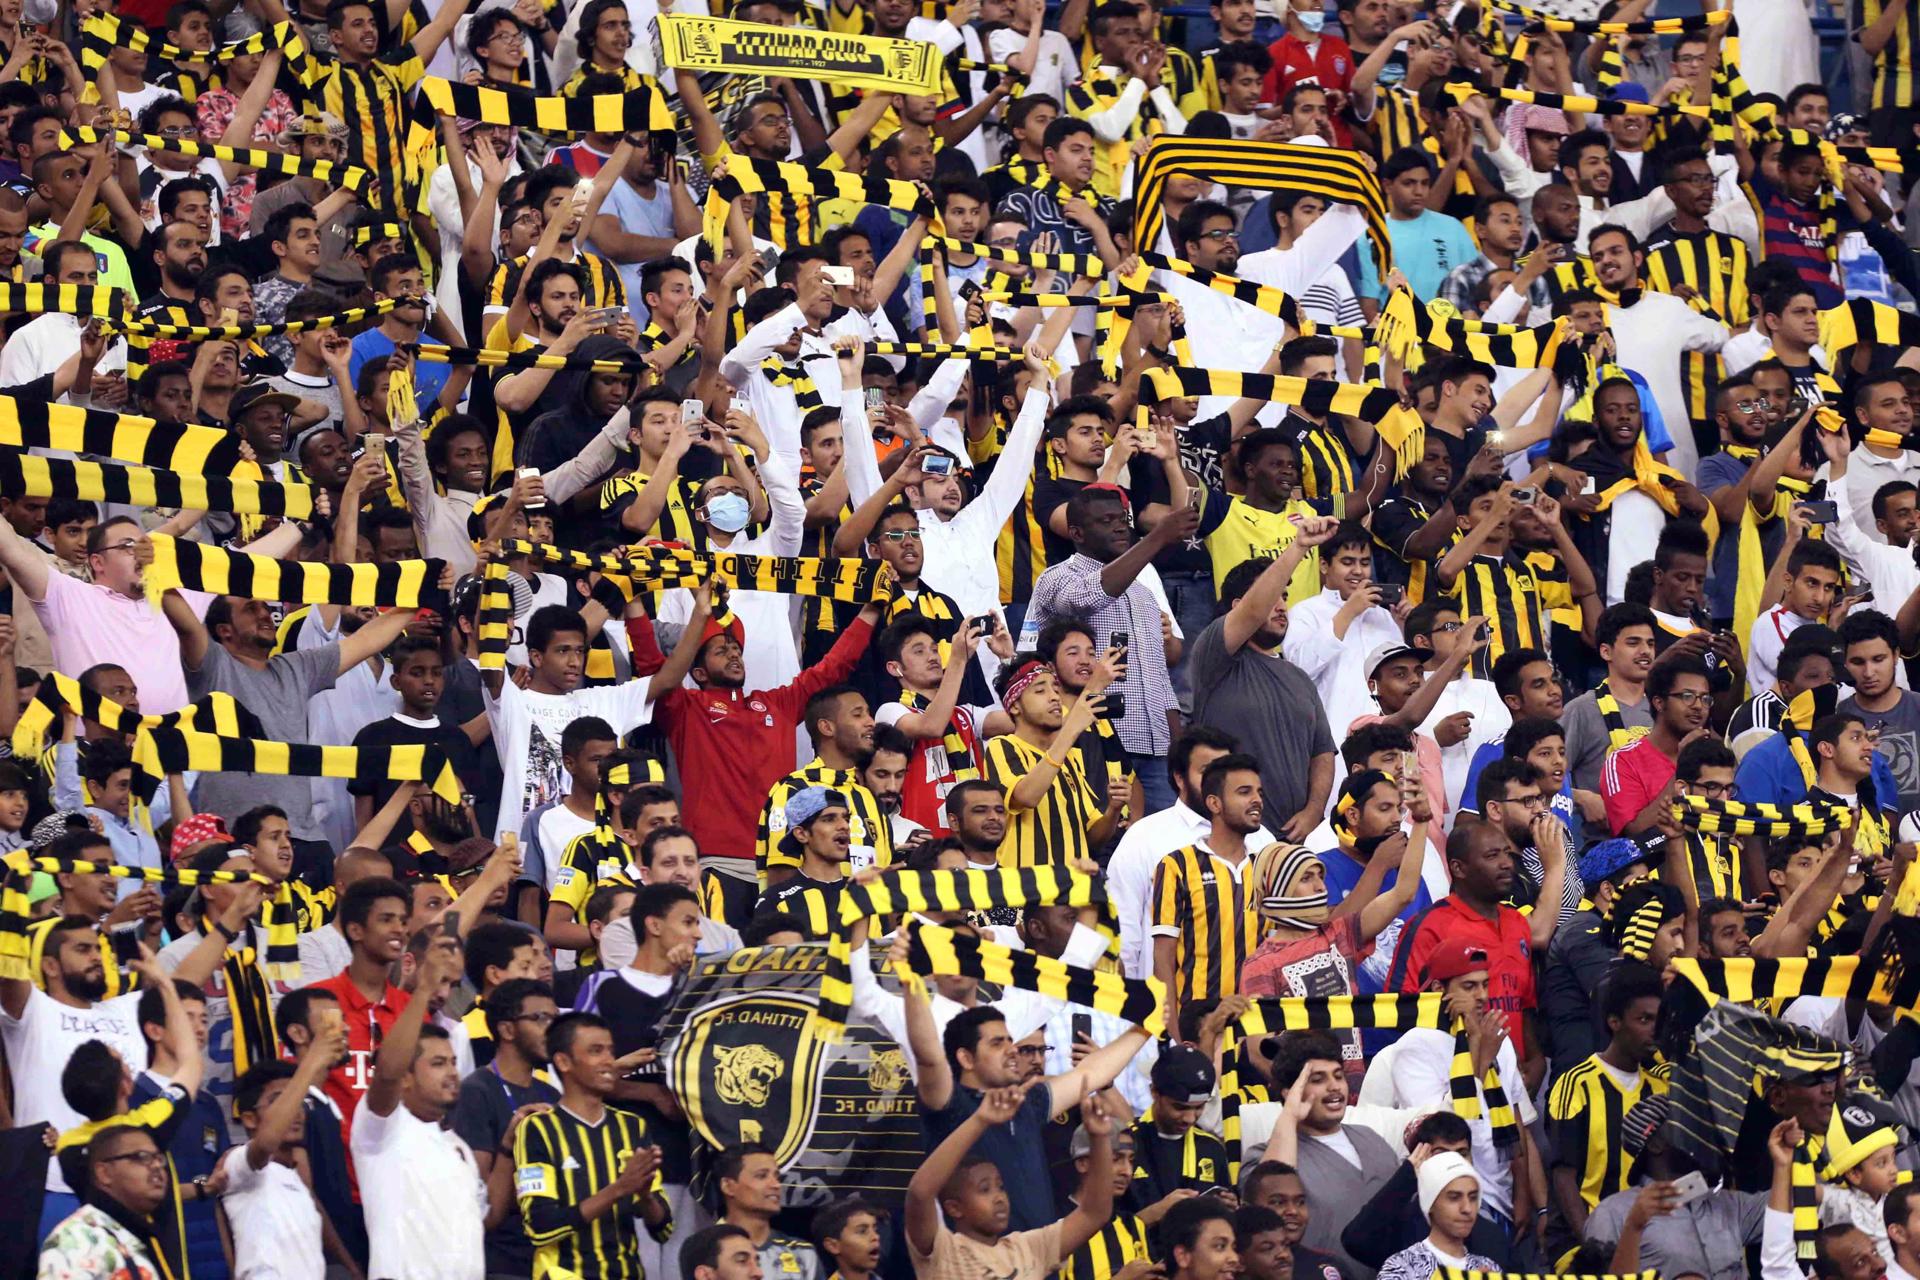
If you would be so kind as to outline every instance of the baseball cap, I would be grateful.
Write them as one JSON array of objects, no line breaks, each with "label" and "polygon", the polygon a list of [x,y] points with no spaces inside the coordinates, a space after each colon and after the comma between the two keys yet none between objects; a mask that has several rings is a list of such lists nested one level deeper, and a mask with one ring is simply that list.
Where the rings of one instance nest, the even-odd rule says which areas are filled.
[{"label": "baseball cap", "polygon": [[1216,1072],[1208,1056],[1194,1046],[1179,1044],[1169,1048],[1157,1058],[1151,1070],[1150,1083],[1156,1093],[1175,1102],[1187,1105],[1202,1105],[1213,1097],[1217,1080]]},{"label": "baseball cap", "polygon": [[1444,982],[1488,967],[1488,953],[1485,948],[1464,941],[1448,939],[1443,941],[1429,956],[1424,967],[1424,976],[1429,982]]},{"label": "baseball cap", "polygon": [[1645,86],[1635,81],[1624,80],[1613,87],[1612,96],[1615,100],[1645,104],[1651,101],[1649,92]]},{"label": "baseball cap", "polygon": [[[1091,1137],[1084,1124],[1077,1125],[1070,1139],[1069,1159],[1076,1159],[1090,1155],[1092,1146]],[[1123,1128],[1118,1128],[1110,1139],[1117,1150],[1123,1143],[1130,1150],[1134,1150],[1134,1140],[1131,1134]]]},{"label": "baseball cap", "polygon": [[798,829],[808,826],[822,813],[830,808],[848,809],[848,802],[841,791],[818,786],[811,786],[792,794],[785,804],[786,833],[782,835],[779,845],[781,851],[799,858],[802,851],[793,833]]},{"label": "baseball cap", "polygon": [[1432,655],[1432,650],[1398,641],[1389,641],[1376,646],[1367,656],[1364,669],[1366,677],[1370,679],[1375,675],[1380,666],[1389,661],[1404,657],[1412,657],[1424,664]]}]

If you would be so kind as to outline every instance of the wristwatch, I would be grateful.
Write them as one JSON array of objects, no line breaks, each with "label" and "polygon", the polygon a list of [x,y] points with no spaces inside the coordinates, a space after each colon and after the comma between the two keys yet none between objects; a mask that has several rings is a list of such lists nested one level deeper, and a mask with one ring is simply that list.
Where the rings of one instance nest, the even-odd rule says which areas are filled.
[{"label": "wristwatch", "polygon": [[197,1200],[204,1200],[209,1198],[208,1186],[209,1176],[202,1174],[191,1179],[191,1184],[195,1189]]}]

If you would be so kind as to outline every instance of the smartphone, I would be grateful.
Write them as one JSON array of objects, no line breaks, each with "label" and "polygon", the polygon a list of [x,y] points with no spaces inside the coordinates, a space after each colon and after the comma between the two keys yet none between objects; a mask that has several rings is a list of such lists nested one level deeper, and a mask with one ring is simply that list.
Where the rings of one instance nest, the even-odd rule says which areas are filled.
[{"label": "smartphone", "polygon": [[625,308],[617,306],[610,306],[590,309],[590,318],[596,327],[605,328],[615,324]]},{"label": "smartphone", "polygon": [[1476,642],[1489,640],[1491,635],[1490,623],[1482,622],[1477,627],[1475,633]]},{"label": "smartphone", "polygon": [[1581,493],[1584,497],[1597,494],[1597,482],[1595,476],[1589,475],[1585,477]]},{"label": "smartphone", "polygon": [[703,428],[705,413],[704,402],[698,399],[685,399],[680,402],[680,417],[682,428]]},{"label": "smartphone", "polygon": [[851,267],[835,266],[824,266],[822,270],[822,276],[829,285],[838,288],[845,288],[852,287],[854,283],[854,272]]},{"label": "smartphone", "polygon": [[970,629],[978,628],[984,636],[991,636],[994,631],[994,615],[979,615],[974,617],[966,618],[965,627]]},{"label": "smartphone", "polygon": [[945,476],[952,475],[954,461],[951,455],[943,453],[930,453],[921,459],[920,468],[923,474]]},{"label": "smartphone", "polygon": [[1786,404],[1782,421],[1789,422],[1797,421],[1799,417],[1807,411],[1810,402],[1796,393]]},{"label": "smartphone", "polygon": [[865,390],[865,407],[870,418],[880,413],[885,403],[884,391],[878,387],[870,387]]},{"label": "smartphone", "polygon": [[1378,583],[1376,585],[1380,595],[1379,606],[1390,609],[1401,603],[1405,597],[1405,586],[1400,584]]},{"label": "smartphone", "polygon": [[1421,765],[1417,752],[1410,750],[1400,752],[1400,766],[1398,776],[1399,781],[1417,783],[1421,778]]},{"label": "smartphone", "polygon": [[1831,500],[1806,501],[1796,505],[1797,509],[1805,513],[1809,521],[1816,524],[1827,524],[1836,522],[1838,518],[1837,503]]},{"label": "smartphone", "polygon": [[[1105,713],[1110,720],[1116,720],[1124,716],[1125,712],[1124,696],[1116,686],[1110,685],[1104,695],[1105,701]],[[1114,631],[1109,634],[1109,648],[1119,652],[1123,661],[1130,642],[1128,633],[1121,631]]]},{"label": "smartphone", "polygon": [[460,926],[461,922],[458,913],[449,907],[443,914],[441,925],[443,935],[457,943],[461,939]]},{"label": "smartphone", "polygon": [[1678,1209],[1707,1194],[1710,1189],[1702,1173],[1696,1170],[1674,1180],[1674,1185],[1679,1194],[1674,1207]]},{"label": "smartphone", "polygon": [[1498,451],[1504,452],[1504,432],[1499,430],[1491,430],[1486,433],[1486,445]]},{"label": "smartphone", "polygon": [[[538,478],[541,474],[538,468],[528,467],[518,469],[516,475],[521,478]],[[544,510],[546,506],[545,500],[526,505],[526,509],[530,511]]]},{"label": "smartphone", "polygon": [[969,302],[984,291],[977,281],[970,279],[961,284],[958,291],[961,298],[964,302]]},{"label": "smartphone", "polygon": [[1091,1042],[1092,1036],[1092,1021],[1090,1013],[1076,1013],[1072,1015],[1071,1026],[1072,1039],[1076,1042],[1084,1037]]},{"label": "smartphone", "polygon": [[779,260],[779,255],[777,250],[773,248],[767,248],[759,252],[756,256],[762,276],[771,276]]},{"label": "smartphone", "polygon": [[373,432],[367,432],[361,436],[364,454],[368,456],[383,456],[386,448],[386,437],[383,433]]},{"label": "smartphone", "polygon": [[139,959],[139,937],[138,930],[134,928],[110,930],[108,934],[116,964],[125,969]]},{"label": "smartphone", "polygon": [[1533,486],[1521,486],[1512,491],[1513,501],[1519,505],[1532,505],[1538,497],[1538,490]]}]

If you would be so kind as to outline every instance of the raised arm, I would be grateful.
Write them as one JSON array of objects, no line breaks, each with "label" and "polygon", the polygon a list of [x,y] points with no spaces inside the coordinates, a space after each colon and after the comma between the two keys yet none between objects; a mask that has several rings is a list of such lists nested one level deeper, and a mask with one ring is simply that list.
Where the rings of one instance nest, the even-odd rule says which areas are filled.
[{"label": "raised arm", "polygon": [[374,1064],[373,1079],[362,1102],[375,1115],[388,1117],[399,1103],[403,1079],[411,1070],[430,1001],[426,995],[459,976],[459,950],[454,941],[441,937],[431,943],[422,962],[420,976],[406,1007],[383,1039]]},{"label": "raised arm", "polygon": [[246,1160],[251,1168],[258,1170],[275,1158],[288,1137],[302,1122],[305,1102],[310,1090],[324,1080],[333,1063],[343,1058],[347,1046],[344,1023],[337,1019],[322,1025],[313,1035],[301,1056],[292,1079],[270,1107],[263,1113],[246,1146]]},{"label": "raised arm", "polygon": [[1330,517],[1309,518],[1301,524],[1295,537],[1260,574],[1245,594],[1228,611],[1222,637],[1229,654],[1237,652],[1267,625],[1274,609],[1285,595],[1292,575],[1308,551],[1331,538],[1340,523]]},{"label": "raised arm", "polygon": [[4,569],[9,580],[22,591],[28,600],[38,602],[46,598],[48,580],[51,569],[42,553],[28,541],[20,536],[9,522],[0,519],[0,567]]}]

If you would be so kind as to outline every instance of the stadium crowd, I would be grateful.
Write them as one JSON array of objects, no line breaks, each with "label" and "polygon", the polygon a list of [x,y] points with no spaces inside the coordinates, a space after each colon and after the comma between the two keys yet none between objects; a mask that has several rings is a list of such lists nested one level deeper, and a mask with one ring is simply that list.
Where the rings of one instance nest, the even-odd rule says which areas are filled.
[{"label": "stadium crowd", "polygon": [[[1919,911],[1920,463],[1920,182],[1920,23],[1907,0],[1847,6],[1852,96],[1830,90],[1799,0],[1712,7],[1390,1],[741,0],[730,8],[615,0],[0,0],[0,1051],[0,1271],[49,1280],[1426,1280],[1452,1270],[1764,1280],[1920,1278],[1920,1004],[1897,941]],[[907,1117],[893,1175],[860,1142],[796,1166],[827,1121],[805,1050],[702,1047],[700,989],[738,972],[809,956],[823,1020],[843,960],[878,1111]],[[864,918],[888,886],[972,886]]]}]

